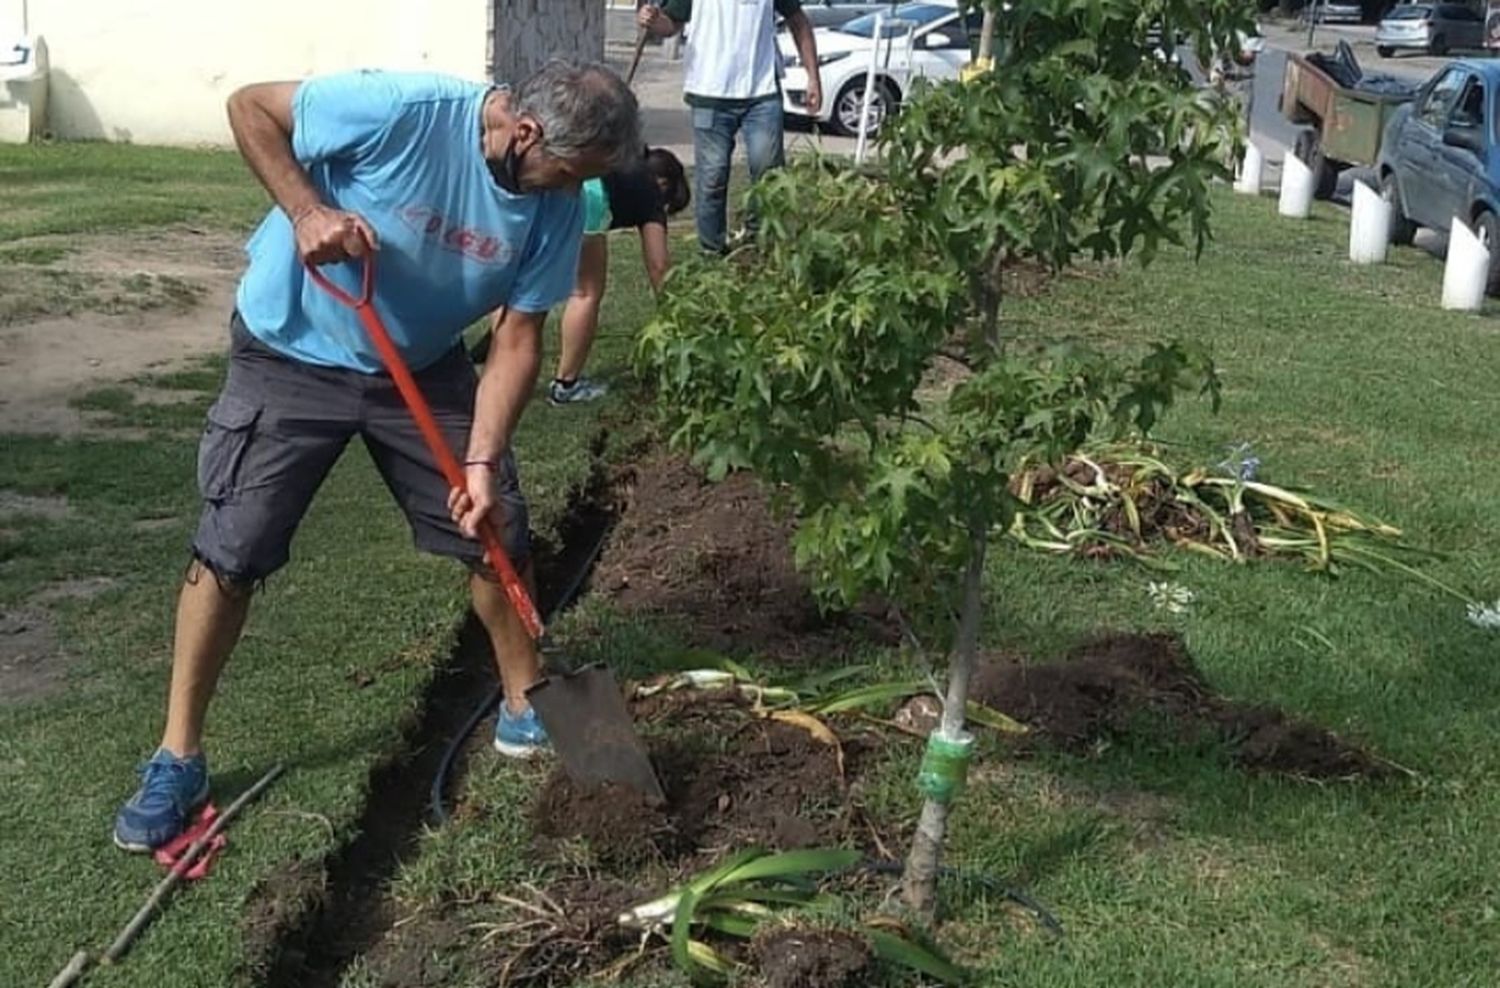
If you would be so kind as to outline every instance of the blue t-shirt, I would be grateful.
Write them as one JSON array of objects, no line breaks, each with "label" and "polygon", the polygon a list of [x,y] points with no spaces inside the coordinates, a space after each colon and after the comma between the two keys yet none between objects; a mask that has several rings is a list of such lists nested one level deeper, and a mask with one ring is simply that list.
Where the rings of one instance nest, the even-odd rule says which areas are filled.
[{"label": "blue t-shirt", "polygon": [[[381,246],[375,256],[375,305],[400,351],[415,370],[433,364],[457,343],[468,324],[502,306],[533,313],[545,312],[568,297],[573,288],[584,214],[576,190],[513,196],[495,184],[481,151],[481,113],[488,86],[436,75],[363,71],[312,78],[299,85],[293,100],[293,150],[328,205],[361,215],[375,229]],[[308,363],[374,373],[384,368],[355,314],[328,296],[304,274],[289,217],[275,208],[246,245],[250,263],[237,291],[237,306],[250,332],[274,350]],[[330,279],[353,295],[359,295],[360,265],[348,262],[321,268]]]}]

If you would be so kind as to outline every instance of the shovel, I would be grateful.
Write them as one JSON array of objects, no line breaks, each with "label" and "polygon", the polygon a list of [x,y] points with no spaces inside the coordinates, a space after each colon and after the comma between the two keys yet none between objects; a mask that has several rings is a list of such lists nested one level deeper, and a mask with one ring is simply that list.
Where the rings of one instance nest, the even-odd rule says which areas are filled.
[{"label": "shovel", "polygon": [[[664,802],[662,789],[644,747],[637,736],[624,697],[609,669],[592,665],[578,671],[544,679],[529,690],[527,694],[548,733],[568,775],[583,783],[613,782],[633,788],[652,800]],[[334,284],[313,265],[306,266],[310,277],[327,295],[356,312],[449,486],[462,489],[467,485],[463,470],[437,424],[426,401],[372,303],[374,279],[374,256],[364,255],[361,294],[357,299]],[[537,609],[511,563],[489,519],[478,528],[486,559],[497,575],[508,598],[534,641],[545,633]]]},{"label": "shovel", "polygon": [[528,690],[526,695],[544,725],[568,776],[585,784],[617,783],[635,790],[657,805],[665,804],[665,795],[647,752],[635,730],[623,694],[611,670],[596,664],[558,675],[548,675]]}]

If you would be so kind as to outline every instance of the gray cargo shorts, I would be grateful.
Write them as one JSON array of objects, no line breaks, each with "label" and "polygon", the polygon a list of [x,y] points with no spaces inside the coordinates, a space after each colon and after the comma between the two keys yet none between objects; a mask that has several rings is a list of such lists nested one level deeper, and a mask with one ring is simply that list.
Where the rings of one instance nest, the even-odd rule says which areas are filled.
[{"label": "gray cargo shorts", "polygon": [[[208,415],[198,454],[198,481],[204,505],[192,547],[194,555],[222,579],[237,582],[261,581],[288,562],[291,540],[314,495],[351,439],[358,435],[408,520],[418,549],[462,560],[483,572],[483,552],[478,542],[463,537],[446,507],[449,489],[389,376],[315,366],[282,355],[256,340],[235,312],[232,318],[227,381]],[[461,456],[468,442],[477,384],[473,367],[460,346],[414,375],[451,447]],[[506,512],[503,540],[512,562],[520,569],[529,553],[528,514],[513,458],[507,453],[496,475],[496,498]]]}]

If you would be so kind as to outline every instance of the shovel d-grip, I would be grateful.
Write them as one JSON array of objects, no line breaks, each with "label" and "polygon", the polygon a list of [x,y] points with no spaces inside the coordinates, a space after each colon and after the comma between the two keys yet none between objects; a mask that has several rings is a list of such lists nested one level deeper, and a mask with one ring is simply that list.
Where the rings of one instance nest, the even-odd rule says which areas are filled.
[{"label": "shovel d-grip", "polygon": [[[372,303],[374,283],[374,256],[366,253],[363,262],[361,295],[356,298],[332,282],[313,265],[307,264],[308,276],[329,296],[355,312],[371,340],[446,481],[453,489],[466,490],[467,484],[463,469],[442,433],[420,389]],[[489,518],[484,518],[477,529],[486,560],[499,579],[507,597],[533,641],[541,638],[544,627],[535,605],[507,555]]]}]

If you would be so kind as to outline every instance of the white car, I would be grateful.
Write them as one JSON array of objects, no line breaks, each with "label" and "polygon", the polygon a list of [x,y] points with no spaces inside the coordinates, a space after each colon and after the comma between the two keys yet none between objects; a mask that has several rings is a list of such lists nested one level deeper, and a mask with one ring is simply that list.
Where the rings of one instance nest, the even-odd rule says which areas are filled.
[{"label": "white car", "polygon": [[[971,38],[978,35],[982,15],[978,10],[962,16],[955,0],[930,0],[902,4],[882,20],[875,88],[870,101],[869,133],[875,133],[881,120],[898,106],[917,76],[938,80],[956,78],[961,68],[971,60]],[[781,36],[783,105],[787,115],[813,119],[847,136],[858,132],[866,79],[875,45],[875,14],[868,14],[834,28],[817,29],[815,34],[824,100],[819,112],[813,116],[806,109],[807,73],[789,36]]]}]

